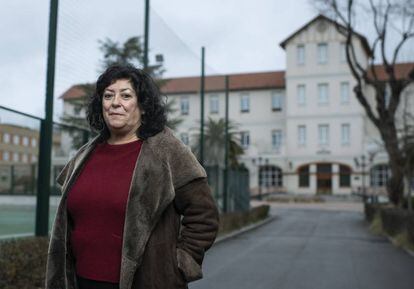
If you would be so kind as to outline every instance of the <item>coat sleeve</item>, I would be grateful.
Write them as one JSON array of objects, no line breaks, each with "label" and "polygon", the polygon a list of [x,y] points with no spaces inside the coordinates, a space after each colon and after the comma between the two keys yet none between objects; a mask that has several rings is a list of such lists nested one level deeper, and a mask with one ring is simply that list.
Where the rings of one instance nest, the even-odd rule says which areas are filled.
[{"label": "coat sleeve", "polygon": [[219,216],[217,207],[214,200],[209,186],[207,182],[207,178],[203,177],[194,180],[176,190],[175,203],[176,209],[183,217],[181,223],[181,233],[178,241],[177,250],[177,260],[179,269],[183,272],[187,282],[193,281],[202,278],[202,274],[201,267],[205,252],[211,247],[217,235],[219,223]]}]

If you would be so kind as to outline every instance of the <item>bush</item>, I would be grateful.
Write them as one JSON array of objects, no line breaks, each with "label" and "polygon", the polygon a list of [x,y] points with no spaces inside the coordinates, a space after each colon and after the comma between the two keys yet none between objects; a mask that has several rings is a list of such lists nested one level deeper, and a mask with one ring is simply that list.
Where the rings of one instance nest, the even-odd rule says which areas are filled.
[{"label": "bush", "polygon": [[385,208],[380,211],[383,228],[386,233],[391,236],[395,236],[398,234],[403,232],[408,229],[407,227],[410,218],[414,218],[414,213],[405,210],[394,208]]},{"label": "bush", "polygon": [[377,235],[382,235],[384,234],[381,217],[378,211],[373,217],[371,221],[370,227],[370,231],[373,233]]},{"label": "bush", "polygon": [[414,246],[414,216],[410,216],[412,217],[408,218],[406,226],[407,234],[408,241]]},{"label": "bush", "polygon": [[267,198],[267,201],[273,202],[286,203],[292,203],[290,202],[297,203],[321,203],[325,202],[324,198],[320,196],[310,195],[283,195],[279,196],[271,196]]},{"label": "bush", "polygon": [[0,289],[33,289],[44,288],[44,283],[46,264],[48,245],[48,238],[44,237],[29,237],[9,240],[0,242]]},{"label": "bush", "polygon": [[249,224],[265,219],[268,215],[270,207],[269,205],[262,205],[257,207],[256,207],[247,212],[239,212],[225,213],[220,216],[219,234],[221,234],[235,230],[239,229]]},{"label": "bush", "polygon": [[[406,196],[403,200],[403,207],[406,209],[408,209],[409,198],[407,197]],[[411,207],[414,208],[414,197],[411,197]]]}]

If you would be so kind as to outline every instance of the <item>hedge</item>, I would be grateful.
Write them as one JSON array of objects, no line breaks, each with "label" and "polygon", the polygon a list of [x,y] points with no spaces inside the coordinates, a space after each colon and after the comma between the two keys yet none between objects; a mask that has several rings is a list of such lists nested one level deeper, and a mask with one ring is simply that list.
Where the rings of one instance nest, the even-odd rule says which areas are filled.
[{"label": "hedge", "polygon": [[30,237],[26,238],[13,239],[0,242],[0,289],[33,289],[44,288],[44,283],[47,254],[48,244],[48,238],[44,237]]},{"label": "hedge", "polygon": [[414,247],[414,212],[399,208],[393,207],[391,205],[375,204],[365,204],[365,216],[367,220],[371,223],[377,215],[380,218],[382,226],[382,232],[392,237],[395,237],[402,234],[406,234],[409,244]]},{"label": "hedge", "polygon": [[228,232],[235,230],[252,223],[265,219],[268,215],[270,207],[269,205],[261,205],[250,210],[246,212],[239,212],[225,213],[220,215],[220,220],[219,235]]}]

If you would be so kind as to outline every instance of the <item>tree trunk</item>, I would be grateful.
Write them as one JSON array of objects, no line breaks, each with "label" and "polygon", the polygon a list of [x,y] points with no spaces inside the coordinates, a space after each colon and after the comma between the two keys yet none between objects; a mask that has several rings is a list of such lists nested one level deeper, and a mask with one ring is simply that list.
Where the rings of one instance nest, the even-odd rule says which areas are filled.
[{"label": "tree trunk", "polygon": [[403,166],[404,168],[403,156],[401,151],[398,145],[398,140],[397,133],[394,122],[388,122],[384,121],[381,125],[380,132],[384,141],[386,151],[387,151],[389,159],[389,165],[391,173],[391,176],[387,184],[387,190],[390,200],[393,204],[397,206],[401,206],[402,204],[404,189],[404,173]]}]

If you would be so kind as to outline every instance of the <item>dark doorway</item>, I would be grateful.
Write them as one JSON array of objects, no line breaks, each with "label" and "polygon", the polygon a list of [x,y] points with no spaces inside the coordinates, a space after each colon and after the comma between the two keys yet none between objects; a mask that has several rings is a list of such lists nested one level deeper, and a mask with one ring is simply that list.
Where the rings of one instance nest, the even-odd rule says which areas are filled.
[{"label": "dark doorway", "polygon": [[317,164],[317,194],[332,194],[332,164],[328,163],[324,163],[320,164]]}]

